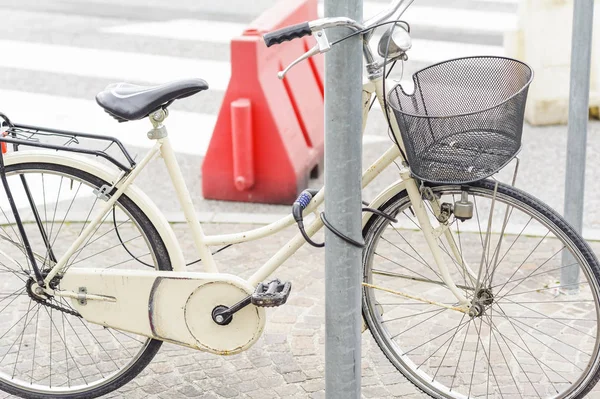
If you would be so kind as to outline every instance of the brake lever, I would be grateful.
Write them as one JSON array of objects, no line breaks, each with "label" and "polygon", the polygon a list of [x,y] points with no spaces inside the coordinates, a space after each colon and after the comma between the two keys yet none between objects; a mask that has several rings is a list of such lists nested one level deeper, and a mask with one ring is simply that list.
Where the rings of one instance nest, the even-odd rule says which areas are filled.
[{"label": "brake lever", "polygon": [[282,71],[278,72],[277,77],[282,80],[290,69],[299,63],[315,55],[320,53],[324,53],[330,50],[331,46],[324,31],[322,29],[317,31],[312,34],[316,39],[317,43],[314,47],[295,60],[290,64]]}]

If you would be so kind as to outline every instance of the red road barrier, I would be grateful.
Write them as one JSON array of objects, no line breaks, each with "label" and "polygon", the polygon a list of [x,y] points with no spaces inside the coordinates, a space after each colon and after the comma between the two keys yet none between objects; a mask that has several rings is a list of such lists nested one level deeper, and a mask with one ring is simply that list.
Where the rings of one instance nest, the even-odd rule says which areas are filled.
[{"label": "red road barrier", "polygon": [[309,176],[316,176],[322,164],[324,147],[323,108],[323,61],[320,55],[294,67],[282,81],[277,78],[277,73],[315,44],[314,38],[308,37],[267,48],[262,39],[262,34],[290,25],[317,18],[317,0],[282,0],[255,20],[241,36],[231,41],[231,77],[202,168],[203,193],[205,198],[236,201],[287,204],[292,203],[300,192],[307,187]]}]

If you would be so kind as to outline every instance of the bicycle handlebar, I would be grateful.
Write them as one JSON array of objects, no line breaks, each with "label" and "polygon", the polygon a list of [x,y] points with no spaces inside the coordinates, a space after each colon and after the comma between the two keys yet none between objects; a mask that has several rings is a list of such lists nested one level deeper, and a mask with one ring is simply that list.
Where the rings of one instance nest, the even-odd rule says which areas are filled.
[{"label": "bicycle handlebar", "polygon": [[285,27],[268,33],[263,36],[266,46],[269,47],[276,44],[280,44],[285,41],[290,41],[294,39],[303,37],[312,34],[311,28],[308,22],[301,23]]},{"label": "bicycle handlebar", "polygon": [[324,29],[335,27],[346,27],[356,31],[368,29],[389,18],[400,10],[399,15],[405,12],[406,10],[414,0],[393,0],[392,4],[388,9],[381,12],[367,21],[364,25],[346,17],[342,17],[324,18],[285,27],[268,33],[262,37],[267,47],[271,46],[316,33],[317,45],[309,50],[293,62],[283,71],[278,73],[278,77],[282,79],[290,68],[302,61],[317,54],[326,52],[332,47],[327,40]]}]

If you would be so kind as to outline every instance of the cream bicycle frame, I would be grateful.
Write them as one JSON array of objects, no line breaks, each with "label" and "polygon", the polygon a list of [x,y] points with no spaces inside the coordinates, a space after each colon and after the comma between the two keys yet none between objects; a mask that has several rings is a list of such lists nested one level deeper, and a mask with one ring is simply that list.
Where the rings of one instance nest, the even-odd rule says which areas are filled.
[{"label": "cream bicycle frame", "polygon": [[[210,250],[211,246],[234,244],[251,241],[267,237],[295,224],[291,214],[269,225],[241,233],[217,235],[205,235],[198,218],[168,137],[156,139],[156,143],[133,170],[123,179],[119,177],[113,178],[117,191],[108,199],[99,212],[54,266],[45,279],[46,287],[57,274],[62,272],[69,259],[107,214],[121,195],[128,189],[139,174],[152,160],[161,155],[165,163],[190,230],[198,254],[201,258],[205,272],[218,273],[218,268]],[[476,276],[463,260],[453,238],[450,230],[441,225],[437,229],[432,226],[416,182],[410,175],[410,170],[405,167],[400,172],[401,179],[382,192],[369,205],[375,209],[402,190],[406,190],[424,235],[444,282],[456,297],[462,309],[468,310],[469,302],[454,282],[442,257],[436,239],[444,234],[456,260],[470,276]],[[299,233],[280,249],[247,280],[248,285],[254,286],[263,281],[307,242]],[[397,158],[404,162],[398,147],[394,144],[362,173],[362,188],[370,184],[375,178]],[[376,95],[382,110],[384,110],[383,78],[376,78],[365,83],[363,87],[363,132],[365,127],[372,95]],[[305,210],[305,214],[316,213],[317,209],[324,201],[324,191],[322,188]],[[324,226],[318,216],[306,229],[307,235],[312,236]],[[393,132],[401,146],[403,145],[393,113],[388,112]],[[185,262],[173,262],[173,270],[181,272],[185,271]],[[439,206],[434,199],[432,202],[434,211],[439,212]],[[163,215],[149,214],[151,220],[159,219]],[[371,214],[364,214],[363,225],[369,220]],[[158,212],[157,207],[149,207],[146,212]],[[174,249],[180,256],[181,251],[178,245]],[[60,291],[52,293],[56,295],[61,295]]]}]

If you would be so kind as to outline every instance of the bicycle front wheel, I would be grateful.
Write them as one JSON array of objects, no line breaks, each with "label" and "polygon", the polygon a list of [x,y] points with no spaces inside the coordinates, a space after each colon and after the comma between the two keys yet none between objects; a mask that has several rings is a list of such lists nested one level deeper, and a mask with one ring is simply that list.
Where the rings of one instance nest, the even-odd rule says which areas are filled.
[{"label": "bicycle front wheel", "polygon": [[[70,305],[70,300],[59,297],[40,298],[31,288],[34,281],[32,267],[21,235],[12,213],[5,190],[0,189],[0,344],[0,389],[25,398],[92,398],[111,392],[131,380],[147,365],[157,352],[163,342],[86,322]],[[97,214],[105,203],[102,197],[97,195],[97,189],[108,183],[93,175],[71,167],[47,163],[22,163],[6,166],[7,181],[15,201],[38,266],[46,274]],[[123,194],[66,264],[66,273],[75,268],[171,270],[170,260],[165,245],[149,219],[132,200]],[[60,290],[60,277],[52,283]]]},{"label": "bicycle front wheel", "polygon": [[445,283],[426,243],[406,192],[400,193],[378,209],[398,218],[398,224],[374,215],[363,230],[366,246],[363,257],[364,275],[363,314],[376,342],[393,365],[422,391],[436,398],[582,398],[592,389],[599,377],[599,318],[600,267],[589,246],[557,213],[536,199],[512,187],[499,184],[495,195],[495,182],[486,180],[464,186],[445,185],[432,187],[425,205],[431,220],[435,220],[436,203],[447,209],[458,201],[465,190],[473,207],[473,218],[461,221],[452,216],[445,222],[446,232],[438,231],[437,243],[455,284],[476,307],[471,315],[451,308],[459,303]]}]

